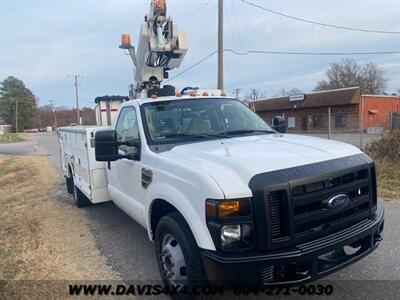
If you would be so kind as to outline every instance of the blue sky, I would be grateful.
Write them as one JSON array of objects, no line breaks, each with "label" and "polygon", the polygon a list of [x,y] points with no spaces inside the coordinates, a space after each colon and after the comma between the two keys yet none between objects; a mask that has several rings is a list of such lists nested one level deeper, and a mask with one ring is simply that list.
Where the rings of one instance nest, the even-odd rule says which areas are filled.
[{"label": "blue sky", "polygon": [[[74,89],[72,80],[68,75],[79,74],[83,76],[79,86],[82,106],[93,106],[95,96],[118,94],[127,96],[128,84],[134,80],[130,59],[118,48],[121,33],[131,33],[133,43],[137,42],[138,31],[144,16],[149,10],[150,0],[56,1],[38,1],[0,0],[0,81],[11,74],[24,81],[39,99],[42,106],[52,99],[59,105],[72,107],[74,103]],[[265,12],[236,0],[225,0],[225,47],[238,50],[258,50],[316,52],[340,51],[345,52],[400,51],[400,35],[366,33],[334,29],[303,23]],[[252,87],[267,91],[269,97],[277,95],[282,88],[289,89],[295,87],[307,92],[311,91],[331,62],[341,59],[337,56],[309,56],[253,55],[239,57],[226,52],[225,65],[225,89],[230,95],[235,88],[242,88],[242,95]],[[400,0],[376,1],[318,0],[310,1],[294,0],[264,1],[250,0],[263,6],[292,15],[321,22],[353,27],[393,31],[400,31]],[[217,0],[214,0],[197,14],[189,18],[209,0],[186,1],[180,0],[168,0],[168,11],[178,26],[188,34],[189,50],[181,69],[189,66],[217,48]],[[191,71],[171,82],[179,88],[187,86],[198,86],[202,88],[216,88],[216,55]],[[400,54],[377,56],[354,56],[360,62],[374,61],[387,71],[386,75],[389,80],[387,91],[393,92],[400,88]],[[180,70],[173,70],[170,75],[174,76]]]}]

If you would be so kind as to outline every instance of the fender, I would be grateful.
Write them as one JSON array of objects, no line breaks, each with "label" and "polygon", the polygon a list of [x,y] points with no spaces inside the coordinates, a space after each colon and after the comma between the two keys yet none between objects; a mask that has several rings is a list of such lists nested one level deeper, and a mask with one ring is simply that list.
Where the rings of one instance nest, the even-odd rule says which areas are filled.
[{"label": "fender", "polygon": [[153,184],[147,193],[146,205],[145,212],[147,216],[147,229],[150,240],[154,240],[151,233],[151,208],[156,198],[157,199],[162,199],[175,207],[184,218],[188,224],[193,234],[198,246],[201,248],[211,250],[216,250],[210,234],[206,224],[205,220],[201,218],[198,212],[204,212],[204,203],[201,207],[200,210],[194,206],[195,201],[191,201],[186,196],[173,186],[163,183]]}]

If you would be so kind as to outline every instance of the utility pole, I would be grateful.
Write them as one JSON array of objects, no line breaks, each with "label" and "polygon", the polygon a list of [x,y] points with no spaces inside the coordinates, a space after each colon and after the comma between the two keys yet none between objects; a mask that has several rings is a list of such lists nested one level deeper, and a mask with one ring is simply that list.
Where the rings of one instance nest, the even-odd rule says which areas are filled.
[{"label": "utility pole", "polygon": [[331,107],[328,107],[328,139],[331,139]]},{"label": "utility pole", "polygon": [[241,90],[241,88],[236,88],[235,91],[235,98],[238,99],[239,99],[239,94]]},{"label": "utility pole", "polygon": [[79,75],[75,75],[73,76],[67,76],[69,77],[73,77],[74,79],[75,92],[76,98],[76,117],[77,121],[76,124],[79,125],[80,125],[80,119],[79,102],[78,85],[78,78],[82,77]]},{"label": "utility pole", "polygon": [[224,90],[224,31],[224,19],[223,4],[223,0],[218,0],[218,85],[217,89]]},{"label": "utility pole", "polygon": [[53,100],[48,101],[50,102],[51,108],[53,113],[54,123],[53,125],[54,127],[55,130],[58,126],[57,125],[57,119],[55,111],[54,103]]},{"label": "utility pole", "polygon": [[18,133],[18,104],[19,100],[17,98],[16,100],[16,104],[15,117],[15,121],[16,133]]},{"label": "utility pole", "polygon": [[359,118],[360,136],[360,149],[363,149],[363,140],[364,122],[364,98],[365,98],[362,94],[360,101],[361,101],[359,105]]}]

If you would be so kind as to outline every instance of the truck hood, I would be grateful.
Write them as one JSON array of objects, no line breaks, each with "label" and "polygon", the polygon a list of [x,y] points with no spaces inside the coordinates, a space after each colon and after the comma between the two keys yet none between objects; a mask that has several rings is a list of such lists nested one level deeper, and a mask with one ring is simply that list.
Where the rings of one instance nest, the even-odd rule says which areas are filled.
[{"label": "truck hood", "polygon": [[267,172],[336,159],[361,153],[359,149],[351,145],[336,141],[289,134],[272,134],[270,135],[263,135],[249,136],[187,144],[177,146],[171,150],[161,154],[182,163],[202,170],[212,176],[216,182],[221,188],[226,198],[248,197],[253,196],[248,186],[249,182],[254,175]]}]

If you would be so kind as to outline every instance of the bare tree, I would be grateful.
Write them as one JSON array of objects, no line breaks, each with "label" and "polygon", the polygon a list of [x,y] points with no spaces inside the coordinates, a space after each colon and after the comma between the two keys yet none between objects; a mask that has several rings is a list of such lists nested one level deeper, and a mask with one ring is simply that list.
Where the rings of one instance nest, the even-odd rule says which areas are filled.
[{"label": "bare tree", "polygon": [[250,92],[247,95],[246,93],[245,100],[243,101],[248,102],[253,101],[266,99],[267,97],[267,93],[266,91],[262,91],[258,89],[254,88],[251,88]]},{"label": "bare tree", "polygon": [[315,91],[359,86],[363,94],[379,94],[383,92],[386,87],[387,81],[384,75],[386,71],[379,68],[376,64],[372,62],[362,65],[359,64],[353,59],[346,58],[336,63],[332,63],[326,73],[327,80],[326,78],[318,82]]},{"label": "bare tree", "polygon": [[279,93],[279,96],[291,96],[300,94],[304,94],[303,93],[300,89],[296,88],[293,88],[289,90],[287,90],[284,88],[282,88]]},{"label": "bare tree", "polygon": [[363,88],[363,92],[369,94],[377,94],[381,92],[386,88],[387,82],[388,81],[384,76],[386,71],[382,69],[381,69],[374,63],[370,62],[368,63],[362,67],[362,85],[359,85]]}]

